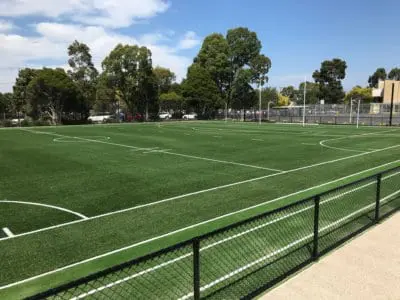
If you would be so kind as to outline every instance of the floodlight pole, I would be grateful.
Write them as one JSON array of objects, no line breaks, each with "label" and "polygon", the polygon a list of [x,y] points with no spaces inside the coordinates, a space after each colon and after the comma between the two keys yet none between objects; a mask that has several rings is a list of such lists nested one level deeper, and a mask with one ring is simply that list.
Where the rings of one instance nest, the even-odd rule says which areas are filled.
[{"label": "floodlight pole", "polygon": [[260,76],[259,87],[259,125],[261,125],[261,121],[262,121],[261,117],[261,113],[262,99],[261,83],[261,78]]},{"label": "floodlight pole", "polygon": [[360,107],[361,99],[359,99],[358,102],[357,118],[357,128],[359,128],[359,121],[360,111]]},{"label": "floodlight pole", "polygon": [[304,96],[303,111],[303,127],[305,127],[305,118],[306,102],[306,89],[307,83],[307,79],[305,76],[304,87]]}]

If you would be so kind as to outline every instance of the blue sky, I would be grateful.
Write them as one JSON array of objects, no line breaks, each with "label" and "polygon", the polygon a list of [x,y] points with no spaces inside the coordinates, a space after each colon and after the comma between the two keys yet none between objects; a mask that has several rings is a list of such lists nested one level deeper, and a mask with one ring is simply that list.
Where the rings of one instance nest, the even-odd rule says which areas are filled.
[{"label": "blue sky", "polygon": [[388,0],[375,1],[367,0],[330,1],[292,0],[271,1],[207,0],[198,1],[178,0],[121,0],[105,1],[83,0],[23,0],[19,3],[12,0],[0,0],[0,9],[0,91],[10,90],[19,67],[66,66],[66,46],[75,39],[87,43],[91,47],[96,65],[100,68],[100,64],[105,55],[119,42],[145,45],[152,49],[154,63],[168,67],[177,73],[179,79],[185,76],[187,67],[197,53],[203,38],[213,32],[225,33],[230,28],[245,26],[256,32],[263,45],[262,52],[272,59],[269,85],[279,87],[298,84],[306,75],[310,80],[313,71],[318,68],[323,60],[338,57],[347,61],[348,67],[344,85],[347,90],[356,85],[366,85],[368,77],[378,67],[392,68],[400,66],[400,46],[398,18],[400,7],[400,1]]}]

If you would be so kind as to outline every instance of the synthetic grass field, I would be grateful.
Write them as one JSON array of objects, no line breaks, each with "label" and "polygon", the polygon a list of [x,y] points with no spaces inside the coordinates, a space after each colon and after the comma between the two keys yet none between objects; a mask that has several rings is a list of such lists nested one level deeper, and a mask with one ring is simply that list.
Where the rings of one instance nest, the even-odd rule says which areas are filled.
[{"label": "synthetic grass field", "polygon": [[0,296],[14,299],[105,268],[262,212],[270,210],[339,185],[400,165],[400,132],[398,128],[323,126],[278,125],[245,123],[203,122],[111,125],[16,129],[0,129],[0,228],[5,229],[0,231]]}]

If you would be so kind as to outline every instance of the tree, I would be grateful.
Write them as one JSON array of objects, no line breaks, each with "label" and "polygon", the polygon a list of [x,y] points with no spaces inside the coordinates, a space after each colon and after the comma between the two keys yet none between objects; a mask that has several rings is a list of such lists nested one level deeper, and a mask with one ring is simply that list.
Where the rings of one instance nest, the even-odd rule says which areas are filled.
[{"label": "tree", "polygon": [[256,99],[254,90],[250,84],[252,75],[251,71],[247,69],[240,69],[237,73],[235,79],[233,83],[232,92],[232,108],[237,109],[244,109],[253,107],[256,104],[255,99]]},{"label": "tree", "polygon": [[[308,82],[307,80],[306,85],[306,104],[315,104],[319,103],[319,85],[313,82]],[[299,88],[296,93],[295,100],[295,101],[303,103],[304,93],[304,82],[300,83]],[[302,99],[301,100],[301,101],[298,100]]]},{"label": "tree", "polygon": [[153,71],[158,89],[159,94],[166,93],[170,91],[172,85],[176,79],[176,75],[169,69],[158,66],[153,69]]},{"label": "tree", "polygon": [[230,59],[234,74],[239,69],[249,64],[251,60],[255,58],[260,53],[261,47],[261,42],[259,41],[256,33],[251,31],[246,28],[241,27],[237,28],[228,30],[227,37],[227,42],[229,46],[230,54]]},{"label": "tree", "polygon": [[3,93],[5,94],[0,93],[0,114],[3,119],[5,119],[6,114],[11,113],[13,109],[13,94],[11,93]]},{"label": "tree", "polygon": [[182,95],[176,94],[178,93],[171,91],[173,92],[164,93],[160,95],[160,106],[161,110],[165,110],[167,111],[172,110],[177,111],[177,110],[181,111],[183,109],[184,99]]},{"label": "tree", "polygon": [[319,97],[325,100],[326,103],[337,103],[345,97],[341,81],[345,78],[346,72],[345,72],[347,67],[346,62],[340,59],[334,59],[330,61],[326,61],[322,62],[320,70],[316,70],[313,74],[314,79],[319,85]]},{"label": "tree", "polygon": [[268,77],[267,75],[271,66],[271,61],[269,58],[262,54],[258,54],[258,55],[252,58],[249,64],[252,76],[252,82],[258,84],[259,88],[263,88],[262,87],[266,82],[268,82]]},{"label": "tree", "polygon": [[290,98],[281,94],[279,94],[278,97],[278,106],[288,106],[290,103]]},{"label": "tree", "polygon": [[183,96],[186,98],[187,104],[195,110],[201,118],[208,118],[212,117],[214,112],[215,108],[221,106],[221,99],[218,88],[215,82],[212,78],[210,73],[205,69],[198,64],[194,63],[189,67],[187,75],[187,79],[183,81],[182,86]]},{"label": "tree", "polygon": [[227,94],[227,90],[229,90],[230,86],[230,82],[232,70],[230,61],[229,60],[230,51],[228,43],[224,36],[221,34],[215,33],[206,37],[198,54],[194,61],[207,70],[215,82],[219,90],[221,97],[226,98]]},{"label": "tree", "polygon": [[372,92],[372,88],[368,87],[364,88],[360,86],[354,86],[351,91],[346,94],[345,101],[346,103],[350,103],[351,99],[356,100],[360,99],[363,103],[369,103],[373,101]]},{"label": "tree", "polygon": [[98,72],[94,66],[90,52],[90,48],[86,44],[78,42],[76,39],[68,48],[68,53],[69,57],[68,63],[71,69],[68,72],[69,75],[76,84],[84,98],[87,107],[86,111],[94,104],[96,92],[96,81],[98,76]]},{"label": "tree", "polygon": [[158,110],[156,99],[157,88],[156,79],[153,73],[151,51],[145,47],[139,47],[135,45],[126,45],[118,44],[104,60],[102,64],[103,74],[107,79],[109,86],[117,90],[121,98],[124,102],[131,113],[138,112],[142,114],[146,114],[147,119],[149,111],[156,113]]},{"label": "tree", "polygon": [[96,95],[95,102],[92,108],[97,112],[104,112],[113,113],[118,110],[118,100],[117,96],[118,92],[114,87],[110,86],[106,76],[100,75],[98,78],[96,86]]},{"label": "tree", "polygon": [[393,68],[390,72],[388,76],[389,79],[392,80],[398,80],[396,81],[400,80],[400,68]]},{"label": "tree", "polygon": [[282,95],[289,98],[291,101],[295,101],[298,99],[296,99],[298,95],[299,91],[298,91],[292,86],[287,86],[289,87],[284,87],[281,92]]},{"label": "tree", "polygon": [[32,80],[36,77],[39,71],[39,70],[27,68],[24,68],[19,70],[18,76],[15,83],[13,87],[13,110],[18,113],[24,111],[28,100],[27,90],[28,86]]},{"label": "tree", "polygon": [[368,82],[369,83],[369,87],[374,88],[376,88],[378,85],[379,80],[386,80],[387,78],[386,70],[383,68],[378,68],[373,75],[369,77]]},{"label": "tree", "polygon": [[78,88],[63,69],[51,69],[45,68],[37,72],[39,73],[32,79],[27,88],[27,108],[28,114],[35,119],[44,118],[49,118],[53,125],[60,122],[63,113],[76,112],[82,112],[82,98]]}]

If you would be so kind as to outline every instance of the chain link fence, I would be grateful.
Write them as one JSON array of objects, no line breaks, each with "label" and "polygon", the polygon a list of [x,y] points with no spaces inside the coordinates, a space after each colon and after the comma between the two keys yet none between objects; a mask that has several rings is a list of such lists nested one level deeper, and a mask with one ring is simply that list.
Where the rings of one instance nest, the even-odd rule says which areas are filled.
[{"label": "chain link fence", "polygon": [[33,296],[28,299],[195,299],[245,299],[254,297],[350,238],[359,233],[400,208],[400,166],[393,169],[371,176],[263,214],[173,246],[154,253]]}]

